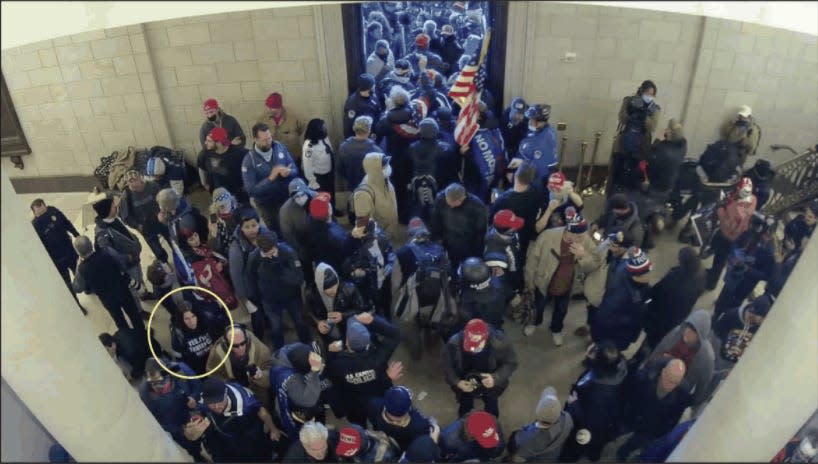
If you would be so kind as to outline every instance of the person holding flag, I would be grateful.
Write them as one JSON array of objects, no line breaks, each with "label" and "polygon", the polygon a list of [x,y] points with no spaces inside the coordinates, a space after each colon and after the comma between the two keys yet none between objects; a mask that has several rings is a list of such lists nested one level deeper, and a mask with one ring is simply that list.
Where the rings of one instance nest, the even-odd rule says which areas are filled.
[{"label": "person holding flag", "polygon": [[463,156],[462,165],[463,182],[468,191],[487,203],[489,199],[490,189],[500,177],[495,174],[504,170],[506,154],[504,142],[499,128],[491,128],[483,127],[487,111],[481,111],[481,96],[484,90],[487,75],[485,59],[492,30],[488,30],[484,39],[479,59],[466,65],[455,81],[448,94],[461,107],[454,132],[455,141],[460,148],[460,152]]},{"label": "person holding flag", "polygon": [[557,136],[555,128],[548,123],[551,111],[551,106],[546,104],[535,104],[528,108],[525,115],[529,120],[529,132],[520,144],[518,154],[509,164],[509,169],[516,169],[523,160],[530,161],[537,169],[537,178],[542,186],[546,186],[551,173],[555,171],[559,162]]}]

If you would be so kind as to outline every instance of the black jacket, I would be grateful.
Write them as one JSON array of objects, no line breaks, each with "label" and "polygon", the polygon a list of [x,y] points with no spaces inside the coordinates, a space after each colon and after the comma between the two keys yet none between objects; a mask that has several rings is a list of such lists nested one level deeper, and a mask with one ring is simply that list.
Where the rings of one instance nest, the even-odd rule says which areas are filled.
[{"label": "black jacket", "polygon": [[[509,385],[510,377],[518,366],[517,356],[511,343],[503,332],[490,327],[490,335],[485,350],[489,350],[489,357],[488,362],[490,367],[487,371],[495,377],[495,385],[494,390],[501,392]],[[453,388],[470,373],[465,370],[463,345],[464,332],[460,331],[449,338],[442,351],[442,367],[445,381]]]},{"label": "black jacket", "polygon": [[438,39],[438,43],[437,47],[442,60],[448,66],[444,73],[447,76],[451,75],[457,68],[458,61],[463,53],[463,48],[459,45],[455,35],[449,36],[442,36]]},{"label": "black jacket", "polygon": [[670,191],[676,184],[680,167],[687,153],[687,143],[685,139],[677,141],[671,141],[663,140],[655,142],[652,146],[647,156],[648,165],[647,170],[648,176],[650,183],[650,188],[659,191]]},{"label": "black jacket", "polygon": [[633,243],[637,246],[641,246],[644,236],[644,226],[640,218],[637,204],[631,201],[629,202],[630,212],[627,216],[620,218],[616,216],[611,208],[607,207],[604,213],[596,222],[601,229],[609,230],[613,227],[618,227],[622,230],[628,230],[633,238]]},{"label": "black jacket", "polygon": [[649,346],[654,347],[671,330],[687,318],[699,297],[704,291],[704,277],[703,273],[697,277],[688,275],[681,267],[677,266],[671,269],[657,284],[650,289],[649,296],[652,300],[648,305],[645,320],[645,329]]},{"label": "black jacket", "polygon": [[532,185],[526,192],[517,192],[512,189],[507,190],[501,194],[491,206],[489,214],[489,221],[493,220],[494,215],[499,211],[503,209],[509,209],[518,216],[524,219],[525,225],[518,232],[522,256],[525,257],[530,242],[536,239],[536,221],[545,210],[548,203],[548,194],[543,187]]},{"label": "black jacket", "polygon": [[380,431],[385,433],[396,441],[401,450],[406,450],[415,439],[421,436],[429,434],[432,421],[413,407],[409,412],[410,420],[408,424],[404,427],[399,426],[388,423],[383,417],[384,405],[384,398],[372,398],[367,405],[367,414],[373,430]]},{"label": "black jacket", "polygon": [[373,90],[368,98],[360,96],[359,92],[356,89],[347,99],[344,106],[344,137],[350,137],[354,135],[352,128],[354,120],[358,117],[364,115],[372,117],[373,121],[373,129],[378,121],[381,111],[381,109]]},{"label": "black jacket", "polygon": [[40,216],[32,219],[32,224],[53,262],[57,265],[72,266],[78,258],[77,254],[68,235],[69,233],[74,237],[79,236],[79,233],[73,225],[60,210],[52,206],[48,206],[46,212]]},{"label": "black jacket", "polygon": [[212,189],[223,187],[227,189],[232,195],[239,195],[244,192],[244,188],[242,176],[242,163],[248,151],[244,148],[239,146],[230,145],[225,153],[219,154],[212,152],[207,152],[204,154],[200,168],[207,172],[208,176],[208,180]]},{"label": "black jacket", "polygon": [[327,369],[327,375],[340,390],[340,395],[348,401],[356,403],[359,410],[364,411],[367,403],[370,398],[383,396],[387,389],[392,386],[392,382],[386,374],[388,362],[399,343],[399,328],[376,315],[374,319],[367,327],[373,339],[368,350],[358,353],[346,351],[328,354]]},{"label": "black jacket", "polygon": [[625,406],[623,417],[625,425],[635,432],[646,435],[651,438],[657,438],[669,432],[676,424],[684,411],[690,403],[690,395],[678,387],[662,398],[657,397],[657,385],[661,371],[666,362],[661,362],[654,364],[648,364],[636,373],[632,386],[627,390]]},{"label": "black jacket", "polygon": [[[370,309],[364,299],[360,292],[353,283],[345,281],[341,281],[338,291],[333,301],[333,310],[342,313],[345,318],[364,312]],[[308,288],[306,294],[306,298],[307,306],[311,311],[309,315],[315,322],[327,319],[327,310],[315,284],[311,284]],[[343,321],[337,325],[341,330],[340,334],[345,334],[345,322]]]},{"label": "black jacket", "polygon": [[74,287],[77,292],[83,291],[87,294],[96,294],[104,302],[113,300],[117,301],[121,298],[126,297],[131,298],[129,287],[130,277],[123,273],[114,258],[100,250],[93,253],[81,261],[78,267]]},{"label": "black jacket", "polygon": [[566,406],[566,410],[570,413],[577,430],[586,428],[591,432],[591,436],[600,435],[599,438],[605,441],[604,437],[610,437],[621,420],[625,390],[624,382],[628,372],[625,360],[621,360],[615,371],[608,373],[601,373],[592,368],[582,373],[572,387],[571,391],[576,394],[577,400],[570,403]]},{"label": "black jacket", "polygon": [[[126,329],[119,329],[113,335],[113,339],[116,345],[116,355],[129,363],[132,368],[131,375],[135,378],[140,378],[143,374],[146,360],[152,357],[147,341],[147,335],[145,330],[137,328],[130,328]],[[158,353],[163,353],[161,345],[154,339],[152,334],[152,342],[154,350]]]},{"label": "black jacket", "polygon": [[514,123],[510,121],[510,107],[504,110],[501,116],[501,129],[506,146],[507,152],[510,158],[517,156],[522,139],[524,139],[528,133],[528,118],[523,117],[516,125],[510,125]]},{"label": "black jacket", "polygon": [[318,221],[310,217],[307,219],[309,234],[309,249],[312,255],[313,263],[317,265],[320,261],[328,264],[338,271],[342,269],[344,261],[351,255],[350,249],[352,245],[352,238],[345,229],[335,222]]},{"label": "black jacket", "polygon": [[288,301],[301,296],[301,286],[304,280],[302,265],[296,252],[285,242],[279,241],[277,246],[278,250],[278,256],[268,258],[262,257],[259,248],[254,249],[248,257],[247,270],[249,277],[248,282],[251,288],[251,294],[260,296],[262,303],[266,306],[275,301]]},{"label": "black jacket", "polygon": [[[219,126],[224,128],[227,132],[231,143],[233,138],[238,137],[242,138],[240,146],[244,146],[246,143],[246,137],[241,126],[235,117],[224,113],[222,110],[219,110],[219,117],[221,118],[221,122]],[[200,144],[203,147],[206,138],[210,131],[217,126],[217,124],[208,120],[205,120],[200,128],[199,134]]]},{"label": "black jacket", "polygon": [[431,234],[432,240],[440,240],[450,254],[466,257],[473,256],[482,256],[484,245],[484,237],[487,229],[488,211],[485,205],[477,197],[468,193],[462,205],[456,208],[451,208],[447,205],[444,192],[440,192],[435,201],[431,224]]}]

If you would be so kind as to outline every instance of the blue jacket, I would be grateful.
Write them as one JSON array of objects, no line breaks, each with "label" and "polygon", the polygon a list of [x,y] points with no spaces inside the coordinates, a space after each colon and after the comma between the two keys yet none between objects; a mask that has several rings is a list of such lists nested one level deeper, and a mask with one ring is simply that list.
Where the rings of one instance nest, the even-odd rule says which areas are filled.
[{"label": "blue jacket", "polygon": [[[256,150],[255,146],[249,150],[242,163],[242,177],[244,188],[248,195],[261,203],[278,203],[283,204],[289,196],[288,188],[290,181],[298,175],[298,169],[291,155],[286,146],[278,142],[273,142],[272,147],[273,155],[268,163]],[[279,176],[272,183],[268,178],[272,168],[277,165],[285,166],[291,170],[290,175],[286,177]]]},{"label": "blue jacket", "polygon": [[546,182],[551,172],[550,167],[555,165],[559,162],[558,145],[557,137],[555,128],[551,124],[536,132],[529,132],[525,138],[521,141],[517,157],[530,162],[536,167],[538,179]]},{"label": "blue jacket", "polygon": [[608,338],[615,342],[620,350],[624,350],[637,339],[642,328],[644,314],[648,298],[649,285],[636,283],[630,278],[626,278],[623,283],[607,290],[596,312],[590,322],[592,339],[597,343]]},{"label": "blue jacket", "polygon": [[[187,404],[189,398],[198,399],[201,385],[199,380],[184,380],[173,377],[171,381],[173,385],[171,391],[165,394],[158,394],[153,391],[146,381],[142,381],[139,386],[140,397],[147,408],[156,419],[164,430],[171,434],[176,441],[186,441],[183,434],[183,429],[190,419],[190,410]],[[192,369],[182,362],[170,363],[169,368],[184,375],[192,376],[197,375]]]}]

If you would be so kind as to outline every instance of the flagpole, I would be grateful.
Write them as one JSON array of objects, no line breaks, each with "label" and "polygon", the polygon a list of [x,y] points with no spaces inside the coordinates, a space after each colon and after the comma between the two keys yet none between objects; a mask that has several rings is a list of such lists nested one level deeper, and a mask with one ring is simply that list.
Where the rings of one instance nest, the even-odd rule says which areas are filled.
[{"label": "flagpole", "polygon": [[[478,61],[477,67],[478,73],[484,61],[488,51],[489,42],[491,37],[491,33],[492,29],[488,28],[482,42],[481,50],[480,55]],[[465,155],[461,152],[461,162],[460,177],[462,183],[465,173]],[[476,93],[473,93],[471,98],[479,98]],[[466,105],[461,103],[461,112],[465,107]]]}]

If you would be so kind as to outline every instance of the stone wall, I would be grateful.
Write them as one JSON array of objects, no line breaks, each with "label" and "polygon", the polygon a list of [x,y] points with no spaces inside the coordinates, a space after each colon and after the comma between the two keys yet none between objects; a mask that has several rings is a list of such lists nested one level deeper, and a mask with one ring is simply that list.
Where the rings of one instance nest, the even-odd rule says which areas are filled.
[{"label": "stone wall", "polygon": [[[102,155],[134,145],[162,144],[184,149],[191,159],[199,152],[198,129],[203,121],[202,102],[209,97],[217,98],[226,112],[238,118],[248,136],[254,119],[264,110],[264,98],[274,90],[283,93],[285,106],[303,122],[316,116],[327,120],[331,138],[337,146],[341,136],[341,108],[347,95],[344,40],[339,4],[280,8],[183,18],[79,34],[2,51],[2,70],[33,154],[25,157],[25,170],[12,169],[7,157],[1,161],[12,177],[90,174]],[[718,126],[742,104],[751,105],[763,131],[761,155],[768,155],[770,143],[787,143],[799,150],[816,142],[818,127],[818,37],[746,23],[681,14],[594,5],[510,1],[504,91],[506,105],[518,94],[530,102],[552,103],[552,121],[567,122],[566,165],[577,165],[580,140],[589,141],[589,159],[595,132],[603,131],[597,164],[607,164],[622,98],[633,93],[643,79],[652,79],[658,86],[657,99],[663,109],[659,134],[672,116],[684,120],[691,154],[696,157],[717,135]],[[576,62],[565,62],[565,52],[576,53]],[[792,155],[780,152],[770,160],[779,161]]]},{"label": "stone wall", "polygon": [[[589,141],[589,160],[595,131],[603,131],[597,164],[607,164],[617,124],[617,114],[624,96],[632,95],[643,80],[652,79],[658,87],[657,100],[662,107],[661,124],[653,136],[659,136],[671,117],[681,119],[685,124],[690,156],[699,156],[709,142],[716,140],[719,126],[743,104],[750,105],[763,131],[759,153],[776,163],[792,156],[784,151],[770,157],[769,144],[786,143],[800,150],[815,143],[818,130],[818,55],[818,37],[736,21],[646,10],[592,5],[533,2],[514,2],[509,6],[509,41],[505,90],[506,106],[514,96],[522,95],[529,103],[545,102],[552,105],[552,122],[567,122],[566,165],[577,165],[580,140]],[[566,52],[576,53],[576,61],[570,64],[564,60]]]}]

